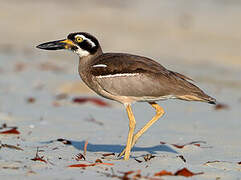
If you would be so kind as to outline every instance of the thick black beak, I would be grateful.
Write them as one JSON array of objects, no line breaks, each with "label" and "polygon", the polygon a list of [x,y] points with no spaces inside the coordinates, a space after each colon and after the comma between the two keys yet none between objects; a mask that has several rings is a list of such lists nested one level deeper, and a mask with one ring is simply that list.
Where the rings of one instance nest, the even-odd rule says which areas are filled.
[{"label": "thick black beak", "polygon": [[67,39],[63,39],[65,40],[61,40],[49,42],[44,43],[37,46],[36,47],[40,49],[49,50],[55,50],[68,49],[72,44],[73,46],[73,42]]}]

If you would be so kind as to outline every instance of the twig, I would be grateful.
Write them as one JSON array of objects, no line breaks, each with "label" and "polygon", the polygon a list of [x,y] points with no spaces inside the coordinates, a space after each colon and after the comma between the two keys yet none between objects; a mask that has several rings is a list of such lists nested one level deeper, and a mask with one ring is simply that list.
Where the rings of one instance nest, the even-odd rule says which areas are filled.
[{"label": "twig", "polygon": [[86,139],[84,147],[84,156],[86,156],[87,149],[88,141]]}]

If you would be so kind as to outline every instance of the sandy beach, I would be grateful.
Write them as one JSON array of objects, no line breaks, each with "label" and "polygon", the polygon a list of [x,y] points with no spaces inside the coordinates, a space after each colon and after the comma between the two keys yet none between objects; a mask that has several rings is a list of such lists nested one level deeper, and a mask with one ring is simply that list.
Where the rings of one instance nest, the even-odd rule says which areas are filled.
[{"label": "sandy beach", "polygon": [[[0,179],[96,179],[185,179],[188,175],[190,179],[233,179],[237,180],[241,178],[241,93],[241,26],[240,22],[241,14],[241,3],[237,1],[202,1],[198,2],[190,1],[138,1],[68,1],[33,1],[29,0],[17,1],[8,1],[0,0],[0,25],[1,29],[0,54]],[[219,101],[217,106],[204,103],[171,100],[158,102],[166,111],[165,115],[145,133],[132,150],[130,161],[124,161],[117,156],[125,146],[128,130],[128,119],[124,108],[121,104],[102,98],[90,90],[80,79],[77,71],[78,57],[70,52],[63,51],[53,52],[39,50],[34,47],[40,43],[64,38],[71,32],[86,31],[95,35],[99,40],[105,52],[124,52],[146,56],[154,59],[169,69],[182,73],[192,78],[199,87]],[[155,112],[147,103],[135,103],[133,109],[137,123],[136,130],[140,129],[144,124],[152,118]]]}]

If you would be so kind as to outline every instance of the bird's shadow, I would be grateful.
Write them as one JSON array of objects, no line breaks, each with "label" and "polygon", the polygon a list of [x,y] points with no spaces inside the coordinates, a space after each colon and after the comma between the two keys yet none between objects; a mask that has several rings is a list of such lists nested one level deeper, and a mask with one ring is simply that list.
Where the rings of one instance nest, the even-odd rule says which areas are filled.
[{"label": "bird's shadow", "polygon": [[[87,151],[91,152],[95,152],[120,153],[125,147],[126,146],[114,144],[96,144],[88,143],[87,147]],[[166,152],[178,154],[178,152],[170,147],[166,145],[154,145],[156,146],[146,147],[138,147],[134,146],[132,149],[132,151],[145,151],[152,154],[156,154],[159,150],[159,152]],[[68,144],[71,145],[76,149],[84,151],[85,141],[79,141],[69,140],[67,141],[72,142]],[[49,142],[45,142],[45,143],[49,143],[54,141],[50,141]]]}]

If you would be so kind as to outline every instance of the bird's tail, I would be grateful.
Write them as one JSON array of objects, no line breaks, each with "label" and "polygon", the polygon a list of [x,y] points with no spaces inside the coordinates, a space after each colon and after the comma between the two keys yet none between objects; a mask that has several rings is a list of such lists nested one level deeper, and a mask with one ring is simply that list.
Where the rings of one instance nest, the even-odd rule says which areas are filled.
[{"label": "bird's tail", "polygon": [[209,97],[209,99],[208,103],[216,105],[216,103],[217,103],[215,98]]},{"label": "bird's tail", "polygon": [[203,92],[201,90],[201,94],[200,92],[191,94],[192,95],[186,95],[178,96],[179,99],[190,101],[199,101],[206,102],[212,104],[216,105],[214,104],[216,104],[216,99],[210,96],[209,96]]},{"label": "bird's tail", "polygon": [[207,103],[216,105],[216,99],[210,96],[206,95],[206,97],[201,98],[205,101],[203,102],[207,102]]}]

